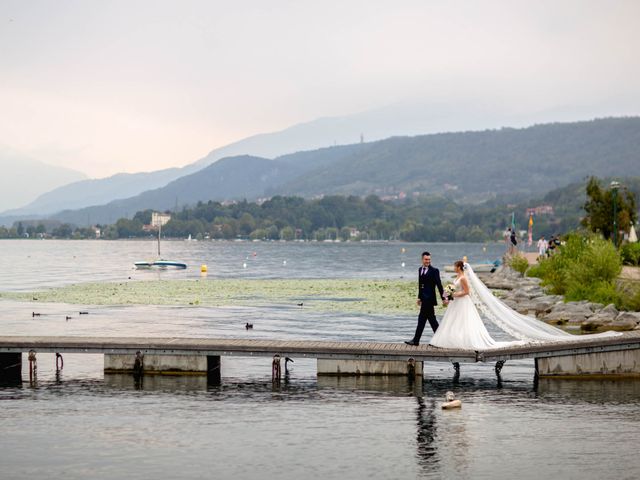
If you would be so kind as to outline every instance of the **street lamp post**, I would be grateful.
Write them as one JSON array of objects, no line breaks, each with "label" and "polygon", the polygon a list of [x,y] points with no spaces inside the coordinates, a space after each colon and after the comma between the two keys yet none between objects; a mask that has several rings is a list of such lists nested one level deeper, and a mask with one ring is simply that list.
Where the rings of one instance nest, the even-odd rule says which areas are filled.
[{"label": "street lamp post", "polygon": [[620,186],[620,183],[616,181],[611,181],[610,187],[612,192],[613,212],[613,236],[614,244],[617,249],[617,235],[618,231],[617,220],[617,193]]}]

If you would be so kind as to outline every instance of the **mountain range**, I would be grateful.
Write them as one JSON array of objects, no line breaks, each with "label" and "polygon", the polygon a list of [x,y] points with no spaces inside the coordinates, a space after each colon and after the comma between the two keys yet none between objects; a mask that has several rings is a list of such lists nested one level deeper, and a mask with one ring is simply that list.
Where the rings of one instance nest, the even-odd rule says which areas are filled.
[{"label": "mountain range", "polygon": [[175,180],[162,187],[104,205],[57,213],[52,218],[79,225],[90,223],[111,223],[121,217],[132,217],[136,211],[150,208],[164,210],[208,200],[250,200],[280,194],[310,197],[331,194],[358,195],[377,194],[383,196],[445,194],[460,202],[478,202],[499,194],[535,196],[590,176],[619,176],[640,175],[640,117],[602,119],[580,122],[544,124],[521,129],[507,128],[493,130],[398,137],[373,142],[331,147],[285,155],[272,159],[246,155],[225,158],[195,172]]},{"label": "mountain range", "polygon": [[86,175],[80,172],[66,168],[49,165],[37,159],[16,152],[8,148],[0,146],[0,188],[0,209],[5,210],[18,207],[31,200],[44,191],[45,192],[76,181],[86,180]]},{"label": "mountain range", "polygon": [[[13,197],[11,202],[0,203],[0,222],[9,223],[18,218],[29,216],[41,216],[65,210],[105,204],[115,200],[129,198],[146,191],[163,187],[172,181],[200,170],[222,158],[240,155],[258,156],[272,159],[290,153],[313,150],[331,146],[352,144],[363,140],[370,142],[396,136],[412,136],[424,134],[501,128],[506,125],[513,127],[522,127],[547,121],[570,121],[609,115],[609,109],[602,106],[563,107],[545,111],[517,114],[500,107],[494,102],[461,101],[457,102],[426,102],[413,100],[359,113],[333,117],[326,117],[295,125],[280,131],[255,135],[214,150],[204,157],[184,167],[132,174],[122,173],[107,178],[78,181],[78,177],[37,190],[22,187],[22,191],[30,194]],[[13,178],[11,168],[5,168],[0,162],[0,177]],[[24,184],[19,177],[10,182],[18,186]],[[617,112],[630,110],[626,102],[627,108],[618,107]],[[73,181],[70,185],[59,186]]]}]

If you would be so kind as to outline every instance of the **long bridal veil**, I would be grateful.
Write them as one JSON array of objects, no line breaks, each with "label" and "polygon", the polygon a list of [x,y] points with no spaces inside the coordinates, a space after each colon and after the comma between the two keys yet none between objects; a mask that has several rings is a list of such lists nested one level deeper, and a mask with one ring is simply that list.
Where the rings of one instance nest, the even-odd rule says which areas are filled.
[{"label": "long bridal veil", "polygon": [[529,342],[542,342],[577,341],[611,337],[621,335],[621,333],[612,331],[596,334],[574,335],[529,316],[521,314],[512,309],[496,297],[477,276],[469,264],[465,263],[464,271],[470,286],[470,295],[473,302],[481,313],[498,327],[515,338]]}]

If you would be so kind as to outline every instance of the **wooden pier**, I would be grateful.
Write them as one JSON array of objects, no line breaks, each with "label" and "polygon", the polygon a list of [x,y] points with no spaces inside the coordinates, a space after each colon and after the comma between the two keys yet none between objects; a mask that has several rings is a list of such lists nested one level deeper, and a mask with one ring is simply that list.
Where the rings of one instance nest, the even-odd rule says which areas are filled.
[{"label": "wooden pier", "polygon": [[0,336],[0,376],[10,367],[16,368],[17,359],[24,353],[84,353],[105,355],[105,372],[132,371],[137,358],[144,361],[144,373],[194,373],[207,374],[214,368],[219,376],[220,357],[242,357],[265,356],[279,359],[318,358],[318,374],[406,374],[410,372],[421,376],[423,362],[473,363],[478,362],[496,363],[496,372],[509,360],[531,358],[535,360],[537,374],[544,376],[560,377],[593,375],[622,376],[640,376],[640,330],[609,338],[530,345],[480,351],[450,350],[423,345],[417,347],[398,343],[350,342],[189,338],[56,337],[50,336]]}]

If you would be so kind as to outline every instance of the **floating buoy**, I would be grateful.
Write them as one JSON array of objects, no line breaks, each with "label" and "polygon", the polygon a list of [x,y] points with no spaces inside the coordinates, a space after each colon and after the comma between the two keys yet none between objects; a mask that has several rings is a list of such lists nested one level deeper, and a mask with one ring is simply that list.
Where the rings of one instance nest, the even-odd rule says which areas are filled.
[{"label": "floating buoy", "polygon": [[405,262],[401,262],[403,263],[401,265],[403,269],[405,266]]},{"label": "floating buoy", "polygon": [[405,253],[406,249],[404,247],[402,248],[401,249],[401,253]]},{"label": "floating buoy", "polygon": [[454,409],[461,408],[461,402],[459,399],[455,399],[455,396],[453,392],[449,391],[447,391],[445,396],[445,400],[446,400],[441,406],[442,409]]},{"label": "floating buoy", "polygon": [[247,266],[247,263],[245,263],[247,262],[243,263],[243,268],[245,268],[246,270]]},{"label": "floating buoy", "polygon": [[283,262],[283,266],[284,264],[286,267],[287,262],[285,259]]},{"label": "floating buoy", "polygon": [[252,254],[254,257],[258,255],[256,254],[258,253],[254,252]]},{"label": "floating buoy", "polygon": [[202,273],[206,273],[208,271],[207,266],[206,264],[202,264],[200,267],[201,274]]}]

